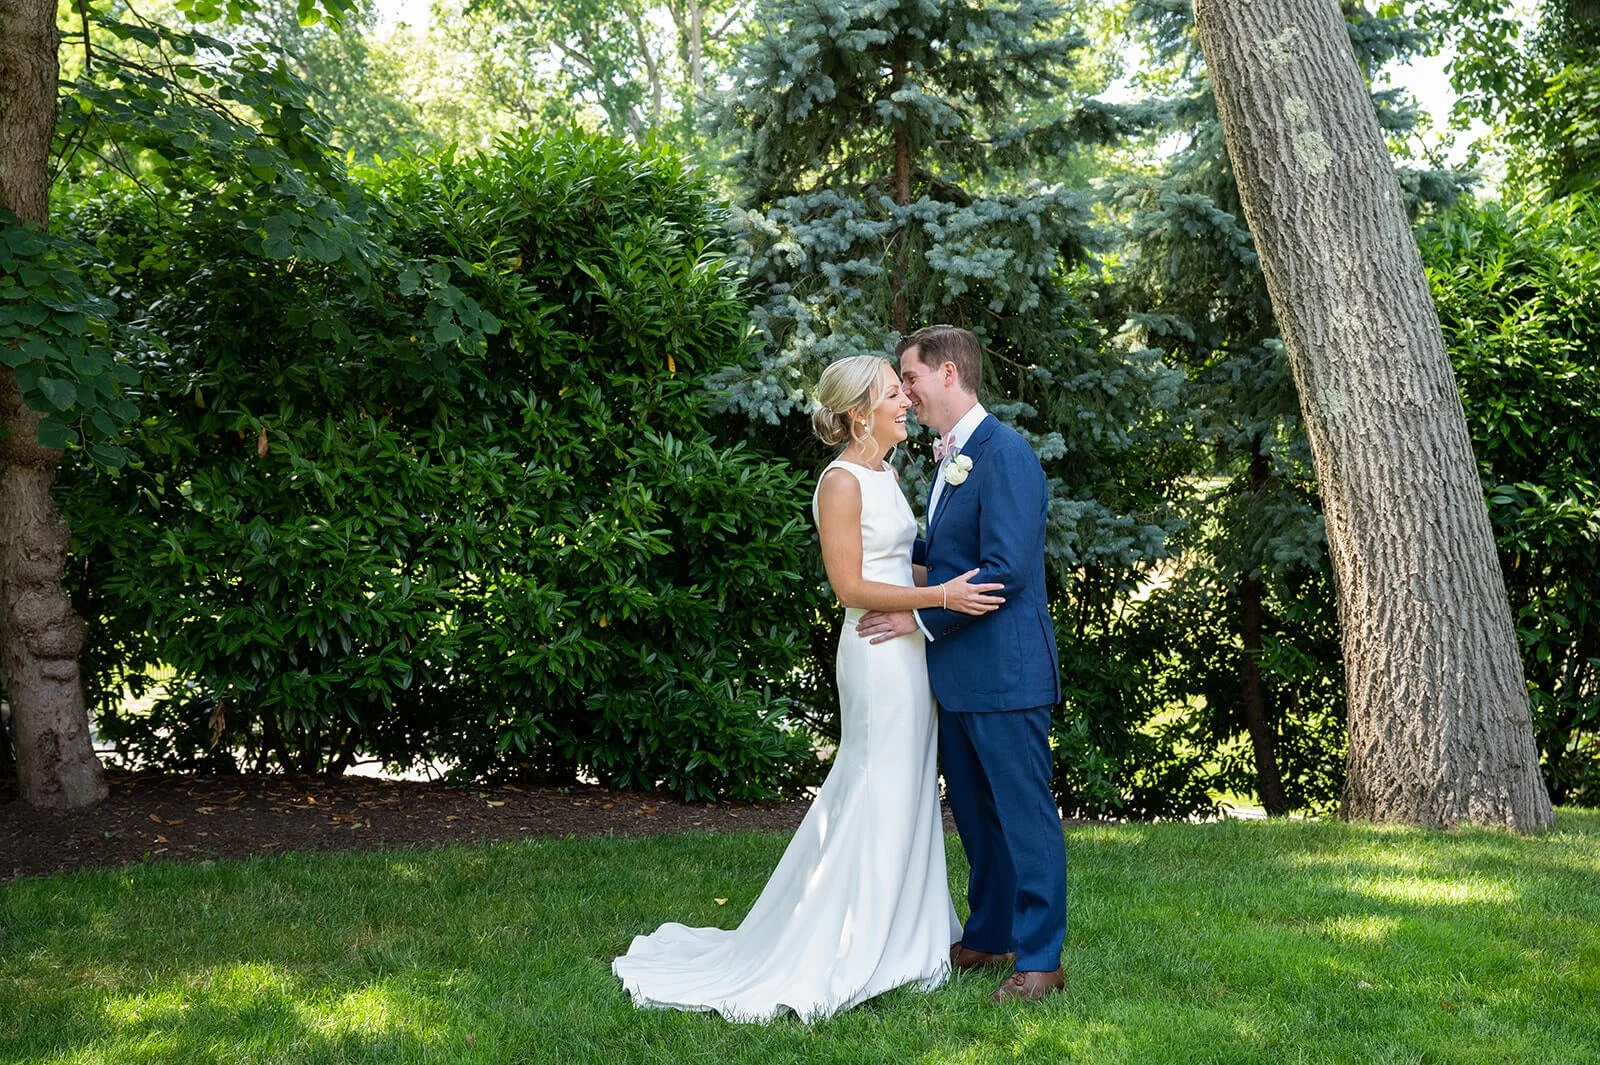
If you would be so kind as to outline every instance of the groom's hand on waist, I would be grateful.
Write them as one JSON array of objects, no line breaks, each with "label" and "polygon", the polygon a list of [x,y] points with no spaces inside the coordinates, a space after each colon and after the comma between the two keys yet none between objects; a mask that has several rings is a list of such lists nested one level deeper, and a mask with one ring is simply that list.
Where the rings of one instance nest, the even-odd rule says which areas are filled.
[{"label": "groom's hand on waist", "polygon": [[858,620],[856,628],[860,637],[869,639],[870,644],[878,644],[917,631],[918,627],[914,614],[910,612],[882,612],[874,611],[864,615]]}]

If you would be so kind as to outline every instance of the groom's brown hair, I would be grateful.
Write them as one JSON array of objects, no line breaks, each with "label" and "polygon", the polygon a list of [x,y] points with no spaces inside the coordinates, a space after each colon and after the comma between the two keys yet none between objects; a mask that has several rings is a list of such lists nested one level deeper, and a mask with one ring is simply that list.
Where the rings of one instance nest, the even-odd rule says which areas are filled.
[{"label": "groom's brown hair", "polygon": [[913,347],[918,348],[919,360],[931,368],[936,368],[947,361],[955,365],[959,380],[964,389],[977,395],[982,379],[982,349],[978,338],[966,329],[946,324],[936,324],[919,329],[901,339],[896,349],[897,358]]}]

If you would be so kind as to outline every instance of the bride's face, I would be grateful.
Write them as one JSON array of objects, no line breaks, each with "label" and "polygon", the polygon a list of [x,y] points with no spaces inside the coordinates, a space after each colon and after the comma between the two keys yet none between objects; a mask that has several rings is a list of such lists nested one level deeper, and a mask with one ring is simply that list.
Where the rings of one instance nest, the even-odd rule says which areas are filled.
[{"label": "bride's face", "polygon": [[899,378],[890,367],[884,366],[880,380],[882,397],[870,412],[868,420],[874,440],[886,451],[907,439],[906,413],[912,405],[903,388]]}]

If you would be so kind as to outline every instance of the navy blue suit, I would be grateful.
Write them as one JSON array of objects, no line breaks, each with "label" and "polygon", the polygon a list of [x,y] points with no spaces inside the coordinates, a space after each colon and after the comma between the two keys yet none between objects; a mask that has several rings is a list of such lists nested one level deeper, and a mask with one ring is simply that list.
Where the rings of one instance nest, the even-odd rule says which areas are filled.
[{"label": "navy blue suit", "polygon": [[925,537],[914,548],[914,561],[927,566],[930,585],[977,568],[973,583],[1002,582],[1005,605],[987,615],[973,616],[936,608],[916,612],[932,639],[927,648],[928,671],[939,706],[940,759],[951,809],[971,868],[967,890],[971,912],[961,940],[970,949],[991,953],[1016,952],[1019,971],[1050,971],[1059,967],[1066,926],[1066,859],[1061,823],[1050,786],[1052,771],[1049,737],[1051,711],[1061,698],[1054,630],[1047,608],[1044,551],[1047,493],[1043,471],[1034,452],[1016,432],[989,415],[959,451],[973,462],[967,479],[960,485],[945,484]]}]

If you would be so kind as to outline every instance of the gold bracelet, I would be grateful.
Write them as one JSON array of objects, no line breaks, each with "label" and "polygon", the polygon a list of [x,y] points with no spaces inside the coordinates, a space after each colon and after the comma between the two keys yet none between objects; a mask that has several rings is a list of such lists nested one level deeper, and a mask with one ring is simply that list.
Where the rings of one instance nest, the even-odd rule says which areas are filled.
[{"label": "gold bracelet", "polygon": [[947,582],[941,582],[942,600],[942,609],[948,609],[948,591]]}]

